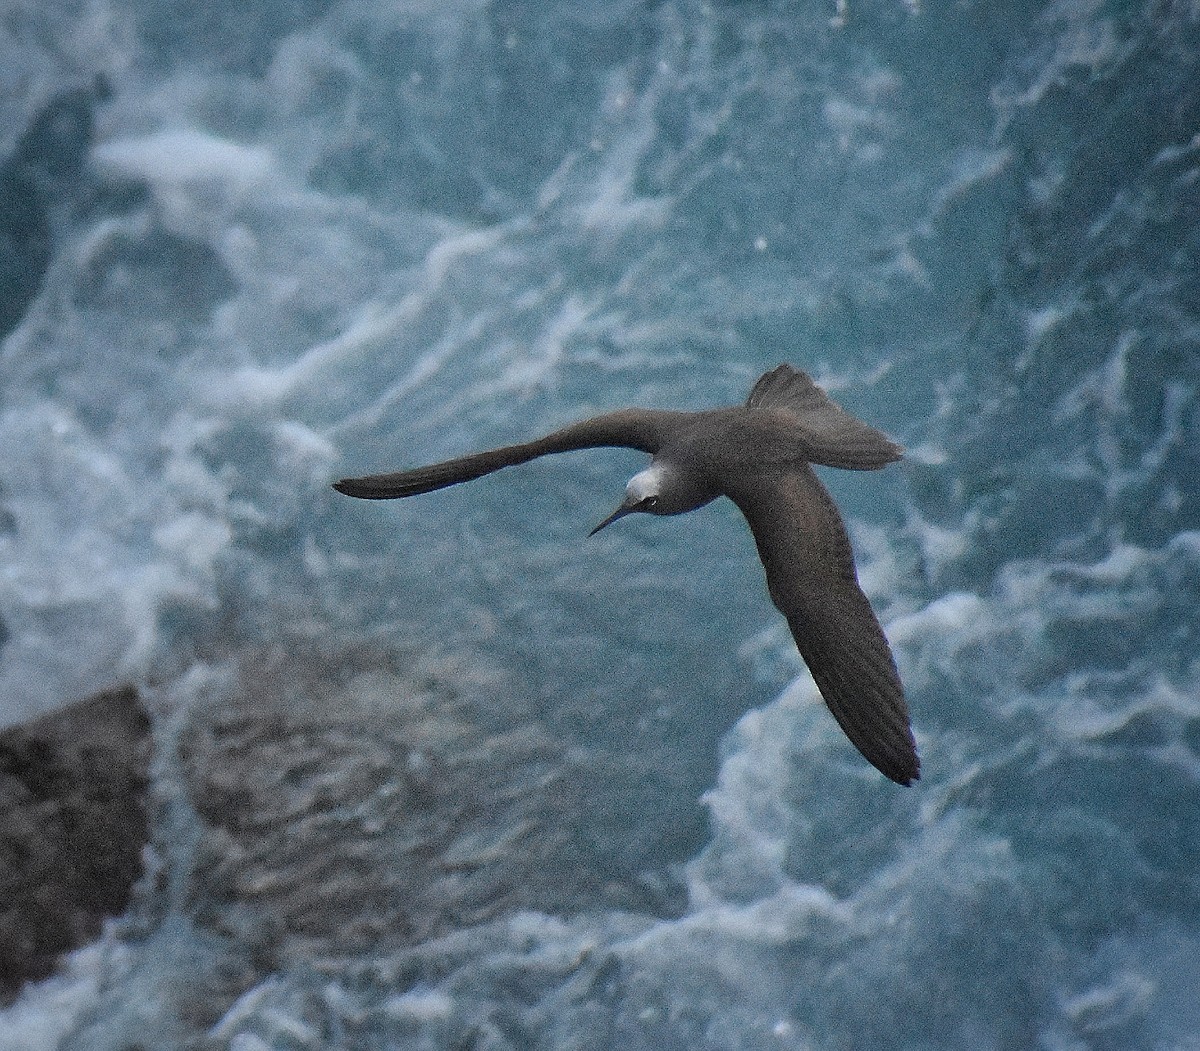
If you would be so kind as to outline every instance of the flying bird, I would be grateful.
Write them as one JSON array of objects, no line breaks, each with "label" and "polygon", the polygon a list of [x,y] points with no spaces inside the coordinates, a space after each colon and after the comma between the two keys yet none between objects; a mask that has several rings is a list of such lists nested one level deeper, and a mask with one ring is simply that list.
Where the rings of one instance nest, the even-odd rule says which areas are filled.
[{"label": "flying bird", "polygon": [[858,582],[851,544],[836,505],[810,465],[873,471],[901,458],[903,450],[883,434],[846,412],[802,371],[784,363],[758,379],[744,405],[691,412],[630,408],[597,415],[536,439],[405,471],[340,480],[333,485],[338,492],[361,499],[405,498],[448,487],[545,455],[598,447],[627,447],[651,454],[651,462],[629,480],[622,503],[588,535],[631,513],[677,516],[726,495],[741,510],[755,539],[772,600],[786,618],[798,648],[824,700],[848,738],[871,764],[893,781],[906,786],[919,777],[919,762],[901,681],[885,635]]}]

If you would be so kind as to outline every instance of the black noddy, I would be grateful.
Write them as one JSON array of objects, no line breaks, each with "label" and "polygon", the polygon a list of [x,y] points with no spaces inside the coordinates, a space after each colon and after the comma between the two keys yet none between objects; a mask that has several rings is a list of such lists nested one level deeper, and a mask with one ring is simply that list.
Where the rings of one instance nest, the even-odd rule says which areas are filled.
[{"label": "black noddy", "polygon": [[467,481],[548,454],[598,447],[626,447],[652,454],[651,463],[628,482],[623,502],[588,535],[633,512],[672,516],[694,510],[722,495],[729,497],[745,516],[758,547],[771,599],[787,619],[791,632],[822,696],[840,726],[862,755],[889,779],[906,786],[919,777],[919,763],[902,686],[886,637],[860,586],[846,529],[833,500],[810,465],[873,471],[901,458],[903,450],[883,434],[849,414],[822,391],[806,373],[784,363],[758,379],[744,405],[694,412],[636,409],[618,410],[578,422],[540,438],[410,470],[342,480],[333,485],[338,492],[365,500],[411,497]]}]

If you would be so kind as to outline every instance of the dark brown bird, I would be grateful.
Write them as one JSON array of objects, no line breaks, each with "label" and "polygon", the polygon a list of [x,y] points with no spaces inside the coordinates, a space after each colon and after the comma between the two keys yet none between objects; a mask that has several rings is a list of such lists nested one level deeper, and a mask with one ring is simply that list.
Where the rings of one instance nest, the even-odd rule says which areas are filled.
[{"label": "dark brown bird", "polygon": [[835,504],[810,464],[857,470],[876,470],[901,458],[902,449],[877,430],[850,415],[823,392],[806,373],[784,364],[760,377],[744,405],[696,412],[625,409],[583,420],[537,439],[406,471],[341,480],[333,487],[342,494],[365,499],[389,499],[413,496],[460,483],[545,455],[595,447],[628,447],[652,454],[652,462],[629,481],[623,502],[588,535],[633,512],[672,516],[696,509],[722,495],[729,497],[744,514],[758,547],[771,597],[784,616],[822,697],[847,736],[869,762],[894,782],[907,785],[919,777],[919,764],[903,690],[887,640],[858,581],[850,542]]}]

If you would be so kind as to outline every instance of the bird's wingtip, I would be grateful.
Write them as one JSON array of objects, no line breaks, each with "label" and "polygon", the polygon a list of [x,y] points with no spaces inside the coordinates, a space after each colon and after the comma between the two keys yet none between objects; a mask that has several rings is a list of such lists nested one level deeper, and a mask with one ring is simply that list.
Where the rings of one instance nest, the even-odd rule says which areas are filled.
[{"label": "bird's wingtip", "polygon": [[886,770],[881,770],[890,780],[904,787],[910,787],[920,779],[920,759],[914,754],[899,765]]},{"label": "bird's wingtip", "polygon": [[378,484],[374,484],[372,478],[344,478],[332,483],[332,488],[339,493],[346,496],[361,499],[380,499],[396,495]]}]

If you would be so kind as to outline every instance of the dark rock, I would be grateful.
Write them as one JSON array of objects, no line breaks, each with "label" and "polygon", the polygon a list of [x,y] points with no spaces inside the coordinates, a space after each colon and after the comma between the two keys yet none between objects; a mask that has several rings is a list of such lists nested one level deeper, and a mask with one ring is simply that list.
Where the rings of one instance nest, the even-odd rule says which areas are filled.
[{"label": "dark rock", "polygon": [[78,195],[93,134],[93,111],[95,103],[107,96],[107,86],[101,80],[90,87],[71,90],[57,95],[36,115],[17,143],[13,152],[0,166],[0,339],[14,329],[38,294],[52,256],[55,210]]},{"label": "dark rock", "polygon": [[0,339],[15,328],[38,293],[51,257],[51,227],[46,203],[35,182],[19,171],[0,169],[0,209],[6,217],[0,227]]},{"label": "dark rock", "polygon": [[141,851],[147,840],[147,820],[143,798],[147,783],[151,725],[134,688],[108,691],[29,724],[0,732],[0,1003],[11,1002],[23,983],[52,974],[59,955],[97,937],[104,918],[124,912],[141,869]]}]

